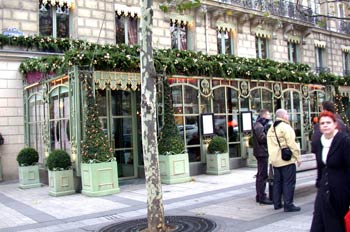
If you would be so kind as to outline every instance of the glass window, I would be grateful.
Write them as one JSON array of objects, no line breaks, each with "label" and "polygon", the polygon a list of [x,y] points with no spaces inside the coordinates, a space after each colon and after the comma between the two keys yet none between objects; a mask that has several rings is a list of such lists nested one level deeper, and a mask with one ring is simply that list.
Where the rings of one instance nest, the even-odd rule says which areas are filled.
[{"label": "glass window", "polygon": [[322,72],[324,67],[324,48],[316,47],[315,50],[316,67],[316,69],[317,72]]},{"label": "glass window", "polygon": [[217,33],[217,44],[218,54],[229,54],[233,55],[234,54],[233,45],[233,39],[231,35],[232,34],[231,31],[223,30],[218,30]]},{"label": "glass window", "polygon": [[265,59],[269,58],[268,48],[268,40],[265,38],[257,37],[256,35],[256,57],[258,58]]},{"label": "glass window", "polygon": [[43,3],[43,1],[40,1],[39,8],[39,31],[40,35],[46,36],[50,36],[62,38],[68,38],[70,30],[70,11],[67,2],[61,5],[59,4],[51,5],[51,2]]},{"label": "glass window", "polygon": [[171,20],[170,24],[171,42],[171,48],[173,49],[186,50],[188,49],[187,44],[187,23],[186,25],[183,21],[179,22],[178,20]]},{"label": "glass window", "polygon": [[298,45],[295,43],[288,42],[288,52],[289,62],[293,63],[297,63],[298,61]]},{"label": "glass window", "polygon": [[343,55],[343,62],[344,74],[342,75],[346,76],[350,76],[350,53],[348,52],[344,52]]},{"label": "glass window", "polygon": [[137,17],[125,16],[121,15],[117,15],[115,19],[116,21],[116,43],[118,44],[122,43],[132,45],[134,45],[138,43],[138,32],[137,27],[138,29],[138,24]]}]

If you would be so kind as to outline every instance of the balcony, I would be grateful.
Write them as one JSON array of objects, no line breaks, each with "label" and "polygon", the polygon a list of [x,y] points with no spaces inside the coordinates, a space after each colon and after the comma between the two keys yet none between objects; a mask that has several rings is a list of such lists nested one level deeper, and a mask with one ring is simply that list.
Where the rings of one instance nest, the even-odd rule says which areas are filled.
[{"label": "balcony", "polygon": [[350,21],[345,21],[343,20],[339,22],[339,32],[347,34],[350,34]]},{"label": "balcony", "polygon": [[312,15],[312,11],[311,8],[300,6],[298,11],[296,5],[296,4],[282,0],[278,1],[254,0],[218,0],[221,2],[242,7],[247,9],[260,11],[268,13],[275,16],[290,18],[294,20],[303,21],[301,22],[314,24],[314,18],[307,15]]}]

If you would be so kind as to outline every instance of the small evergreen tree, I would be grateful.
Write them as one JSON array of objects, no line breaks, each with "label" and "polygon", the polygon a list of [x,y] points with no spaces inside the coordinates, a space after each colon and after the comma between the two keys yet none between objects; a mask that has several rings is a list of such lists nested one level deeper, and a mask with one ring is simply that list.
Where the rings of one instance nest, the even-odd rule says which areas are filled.
[{"label": "small evergreen tree", "polygon": [[84,129],[84,139],[82,143],[82,163],[88,163],[105,162],[110,161],[113,156],[112,148],[110,148],[107,135],[105,135],[102,129],[101,123],[98,116],[98,108],[94,96],[91,84],[88,80],[85,83],[87,96],[86,97],[87,102],[86,105],[85,115],[86,117]]},{"label": "small evergreen tree", "polygon": [[173,105],[172,96],[171,90],[167,80],[166,79],[163,81],[164,91],[164,124],[160,132],[159,139],[158,147],[159,151],[159,154],[163,155],[168,154],[179,154],[183,152],[185,148],[183,140],[179,134],[179,132],[175,122]]}]

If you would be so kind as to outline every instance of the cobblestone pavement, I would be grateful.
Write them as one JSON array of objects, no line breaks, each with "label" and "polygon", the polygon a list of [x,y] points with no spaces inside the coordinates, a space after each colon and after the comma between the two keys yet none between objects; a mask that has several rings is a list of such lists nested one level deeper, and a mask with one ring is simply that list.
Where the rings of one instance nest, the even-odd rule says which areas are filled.
[{"label": "cobblestone pavement", "polygon": [[[313,205],[316,191],[314,187],[316,175],[316,170],[301,172],[297,173],[297,184],[295,198],[295,204],[302,207],[301,212],[285,213],[281,210],[274,210],[272,205],[260,205],[255,202],[255,168],[242,168],[233,170],[228,174],[219,176],[205,175],[194,176],[191,182],[179,184],[162,186],[164,205],[166,215],[178,215],[199,216],[214,220],[217,224],[216,231],[239,232],[247,231],[252,232],[276,232],[281,231],[286,232],[291,231],[296,232],[309,231],[312,217]],[[147,214],[146,205],[146,192],[143,180],[138,179],[120,182],[120,193],[114,195],[102,197],[88,197],[80,194],[58,197],[48,196],[48,186],[24,190],[18,188],[18,183],[10,182],[0,183],[0,231],[95,231],[107,225],[135,218],[145,218]]]}]

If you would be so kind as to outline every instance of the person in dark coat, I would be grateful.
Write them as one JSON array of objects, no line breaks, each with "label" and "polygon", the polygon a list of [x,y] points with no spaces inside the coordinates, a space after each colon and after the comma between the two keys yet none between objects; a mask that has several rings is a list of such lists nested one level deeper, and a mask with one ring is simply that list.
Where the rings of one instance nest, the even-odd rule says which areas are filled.
[{"label": "person in dark coat", "polygon": [[256,202],[262,204],[272,204],[271,200],[267,198],[265,191],[268,174],[268,159],[267,140],[266,136],[270,119],[270,114],[268,110],[260,109],[259,116],[256,121],[253,127],[253,153],[257,160],[256,188]]},{"label": "person in dark coat", "polygon": [[[323,101],[322,104],[322,110],[328,111],[332,112],[335,116],[336,117],[338,130],[342,132],[348,132],[348,130],[346,126],[340,116],[337,114],[336,113],[335,107],[333,102],[329,101]],[[317,143],[320,139],[322,134],[320,131],[319,124],[317,123],[314,125],[313,132],[311,139],[311,152],[316,154],[317,152],[317,147],[316,145]]]},{"label": "person in dark coat", "polygon": [[317,163],[317,184],[318,190],[315,202],[313,218],[311,228],[311,232],[345,232],[345,228],[344,217],[348,210],[350,205],[350,157],[349,153],[350,149],[350,138],[345,132],[340,132],[337,128],[337,120],[335,115],[331,112],[327,111],[322,111],[319,117],[320,130],[322,134],[321,138],[316,145],[317,147],[316,159]]}]

